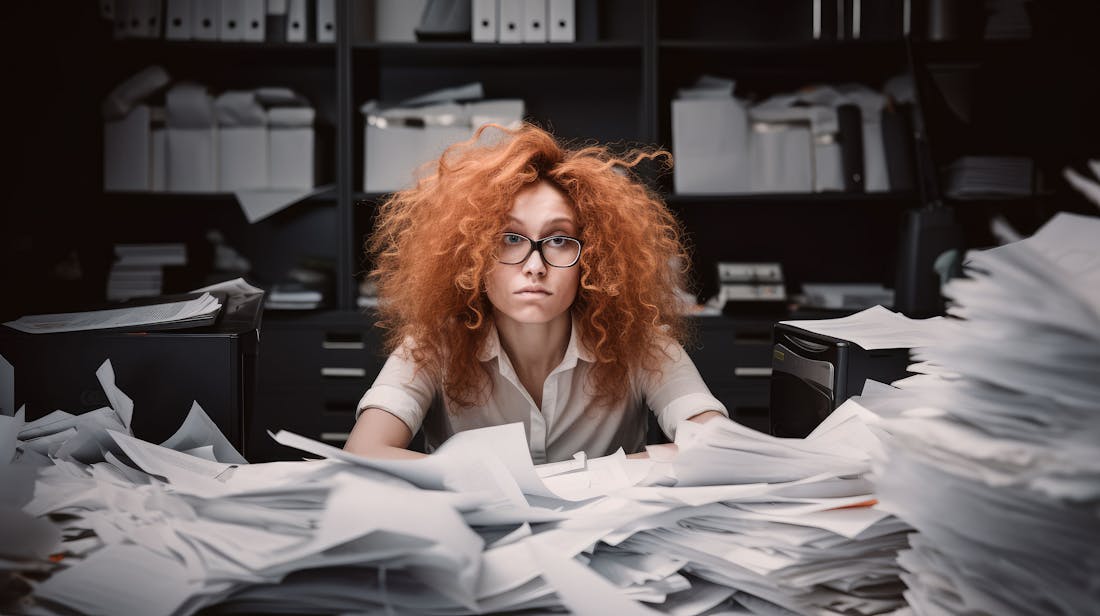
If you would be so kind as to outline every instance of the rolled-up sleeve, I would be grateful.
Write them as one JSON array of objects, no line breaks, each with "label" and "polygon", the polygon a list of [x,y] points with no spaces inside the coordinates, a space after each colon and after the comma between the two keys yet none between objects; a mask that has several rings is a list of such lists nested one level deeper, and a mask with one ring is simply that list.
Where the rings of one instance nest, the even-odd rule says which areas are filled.
[{"label": "rolled-up sleeve", "polygon": [[664,350],[667,358],[659,373],[647,373],[642,380],[642,393],[648,405],[656,415],[659,425],[670,439],[674,439],[677,425],[682,421],[706,411],[717,411],[728,417],[729,413],[723,404],[711,394],[691,359],[680,345],[673,341],[667,341]]},{"label": "rolled-up sleeve", "polygon": [[403,349],[399,349],[390,355],[371,387],[360,399],[356,413],[356,420],[365,408],[376,408],[390,413],[405,423],[414,434],[418,431],[429,409],[436,392],[435,380],[431,378],[428,370],[418,369],[416,365]]}]

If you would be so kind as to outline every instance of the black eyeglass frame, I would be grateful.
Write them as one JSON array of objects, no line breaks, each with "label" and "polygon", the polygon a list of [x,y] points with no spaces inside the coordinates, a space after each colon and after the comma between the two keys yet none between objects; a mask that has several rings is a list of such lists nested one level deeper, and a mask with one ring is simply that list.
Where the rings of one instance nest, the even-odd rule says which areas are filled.
[{"label": "black eyeglass frame", "polygon": [[[523,258],[513,262],[506,262],[498,257],[498,262],[507,265],[516,265],[524,263],[530,257],[532,253],[537,251],[543,263],[549,266],[563,269],[575,266],[579,261],[583,248],[583,243],[577,238],[565,235],[553,235],[538,240],[534,240],[519,233],[511,232],[501,233],[502,238],[506,236],[516,236],[524,239],[528,241],[530,245]],[[548,260],[543,252],[543,243],[554,239],[566,239],[576,242],[578,247],[575,259],[567,265],[555,265]]]}]

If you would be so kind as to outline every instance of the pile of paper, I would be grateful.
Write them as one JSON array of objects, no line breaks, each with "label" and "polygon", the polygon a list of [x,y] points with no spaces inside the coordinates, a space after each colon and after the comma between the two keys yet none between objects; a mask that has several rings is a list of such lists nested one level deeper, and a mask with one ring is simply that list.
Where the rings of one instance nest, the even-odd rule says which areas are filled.
[{"label": "pile of paper", "polygon": [[211,605],[226,613],[330,613],[387,611],[397,614],[464,614],[564,608],[579,614],[817,613],[877,614],[902,606],[896,558],[909,527],[876,508],[865,474],[878,444],[854,405],[840,408],[806,441],[771,438],[723,420],[681,425],[677,442],[682,452],[671,461],[628,459],[622,454],[532,466],[522,423],[458,433],[428,459],[372,461],[285,431],[272,436],[279,442],[322,457],[312,461],[247,464],[196,404],[176,434],[157,446],[130,434],[134,405],[116,385],[109,362],[97,372],[111,406],[78,415],[57,411],[35,421],[0,416],[0,474],[5,487],[0,505],[0,567],[10,578],[0,611],[19,613],[191,614]]},{"label": "pile of paper", "polygon": [[874,481],[880,505],[920,530],[902,556],[909,603],[916,614],[1092,614],[1100,602],[1100,564],[1095,551],[1100,542],[1100,341],[1100,219],[1061,213],[1029,239],[974,255],[969,262],[970,278],[952,281],[945,290],[953,302],[952,335],[937,344],[914,352],[916,376],[895,383],[898,389],[878,385],[864,390],[860,403],[886,418],[881,425],[893,438]]}]

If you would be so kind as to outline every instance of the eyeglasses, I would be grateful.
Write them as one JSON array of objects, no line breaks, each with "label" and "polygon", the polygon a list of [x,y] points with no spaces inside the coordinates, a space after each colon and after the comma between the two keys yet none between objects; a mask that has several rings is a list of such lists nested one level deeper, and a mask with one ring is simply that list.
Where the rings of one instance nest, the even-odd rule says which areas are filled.
[{"label": "eyeglasses", "polygon": [[580,256],[582,244],[578,239],[572,237],[557,235],[535,240],[526,237],[519,233],[502,233],[497,253],[497,257],[500,263],[510,265],[519,264],[525,262],[533,252],[537,251],[544,263],[554,267],[565,268],[573,266],[578,262]]}]

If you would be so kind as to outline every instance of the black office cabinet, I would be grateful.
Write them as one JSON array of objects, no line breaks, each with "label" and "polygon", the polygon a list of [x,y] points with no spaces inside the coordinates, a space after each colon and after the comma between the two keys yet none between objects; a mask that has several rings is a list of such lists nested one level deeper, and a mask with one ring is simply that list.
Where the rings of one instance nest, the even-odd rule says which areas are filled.
[{"label": "black office cabinet", "polygon": [[48,334],[26,334],[0,325],[0,353],[15,369],[14,403],[26,406],[26,420],[36,419],[58,409],[76,414],[110,406],[95,373],[105,360],[111,360],[116,386],[134,402],[131,430],[138,437],[157,444],[172,435],[184,420],[196,401],[234,446],[240,449],[243,444],[243,419],[252,413],[256,388],[258,345],[262,296],[256,296],[236,311],[237,301],[224,308],[216,326],[195,329],[123,333],[94,331]]},{"label": "black office cabinet", "polygon": [[300,458],[303,453],[278,445],[267,433],[283,429],[336,446],[342,446],[354,423],[357,403],[373,381],[385,360],[378,331],[369,315],[356,313],[308,313],[302,314],[281,314],[268,318],[263,335],[263,352],[260,357],[260,374],[255,412],[246,421],[246,457],[253,462]]}]

